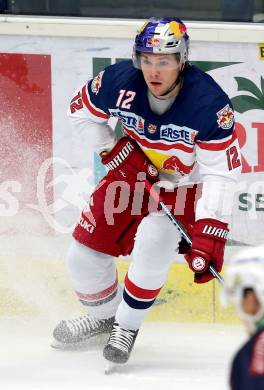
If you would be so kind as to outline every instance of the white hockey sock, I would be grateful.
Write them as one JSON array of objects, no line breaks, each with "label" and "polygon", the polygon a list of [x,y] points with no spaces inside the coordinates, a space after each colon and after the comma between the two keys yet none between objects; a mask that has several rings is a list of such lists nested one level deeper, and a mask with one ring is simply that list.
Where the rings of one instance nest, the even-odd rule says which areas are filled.
[{"label": "white hockey sock", "polygon": [[161,288],[166,280],[170,264],[175,260],[179,242],[181,238],[179,233],[165,215],[155,213],[155,215],[151,214],[142,221],[137,232],[133,255],[133,260],[130,265],[128,273],[125,279],[125,283],[122,301],[117,309],[116,320],[122,327],[134,330],[139,329],[158,295]]},{"label": "white hockey sock", "polygon": [[118,281],[116,267],[111,256],[97,252],[83,245],[76,241],[73,241],[69,249],[67,259],[67,263],[73,288],[82,304],[86,306],[88,313],[99,319],[105,318],[109,318],[115,315],[118,306],[122,297],[122,288],[119,286]]}]

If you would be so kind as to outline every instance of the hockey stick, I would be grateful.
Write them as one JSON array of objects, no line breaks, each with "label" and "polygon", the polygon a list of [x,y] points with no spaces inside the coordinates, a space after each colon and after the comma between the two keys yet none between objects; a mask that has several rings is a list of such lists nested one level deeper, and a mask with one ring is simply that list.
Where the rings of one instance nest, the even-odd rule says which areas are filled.
[{"label": "hockey stick", "polygon": [[[189,235],[186,231],[184,227],[175,217],[171,212],[158,193],[152,185],[146,180],[145,179],[145,184],[147,189],[149,193],[158,204],[159,204],[166,215],[172,222],[176,227],[182,236],[186,241],[189,245],[192,245],[192,241]],[[211,264],[208,269],[215,278],[216,278],[219,283],[223,283],[223,279],[220,275],[214,268]]]}]

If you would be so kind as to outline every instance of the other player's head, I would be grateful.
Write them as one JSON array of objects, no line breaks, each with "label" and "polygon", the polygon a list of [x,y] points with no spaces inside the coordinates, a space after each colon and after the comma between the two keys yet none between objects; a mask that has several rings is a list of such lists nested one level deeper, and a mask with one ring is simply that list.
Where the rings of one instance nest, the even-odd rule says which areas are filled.
[{"label": "other player's head", "polygon": [[226,272],[223,285],[222,294],[222,299],[224,304],[234,304],[236,308],[238,316],[244,321],[245,321],[250,331],[254,331],[257,327],[258,323],[264,321],[264,246],[260,246],[258,247],[250,248],[242,251],[231,259],[230,264]]},{"label": "other player's head", "polygon": [[189,38],[186,27],[180,19],[176,18],[150,18],[141,28],[135,38],[135,42],[133,52],[133,62],[135,67],[142,70],[146,83],[153,94],[160,97],[168,95],[179,83],[181,79],[181,74],[188,62],[188,58]]}]

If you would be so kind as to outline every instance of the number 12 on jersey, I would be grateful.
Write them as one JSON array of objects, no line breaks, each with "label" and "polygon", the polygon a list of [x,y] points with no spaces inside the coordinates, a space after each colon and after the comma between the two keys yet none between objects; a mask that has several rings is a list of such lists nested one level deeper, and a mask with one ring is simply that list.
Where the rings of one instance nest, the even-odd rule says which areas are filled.
[{"label": "number 12 on jersey", "polygon": [[131,104],[135,97],[136,93],[137,92],[131,91],[127,91],[122,89],[119,91],[119,95],[116,104],[117,107],[120,107],[125,109],[129,109],[131,108]]},{"label": "number 12 on jersey", "polygon": [[229,170],[231,170],[236,168],[240,166],[241,164],[240,157],[239,159],[238,151],[236,146],[229,147],[226,151],[228,166]]}]

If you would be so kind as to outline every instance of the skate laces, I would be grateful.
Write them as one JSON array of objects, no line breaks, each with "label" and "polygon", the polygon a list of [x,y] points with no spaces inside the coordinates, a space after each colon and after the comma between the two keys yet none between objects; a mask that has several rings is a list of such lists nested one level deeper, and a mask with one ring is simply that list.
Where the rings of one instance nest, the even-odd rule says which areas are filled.
[{"label": "skate laces", "polygon": [[117,348],[125,352],[129,352],[133,343],[135,335],[137,331],[130,330],[122,328],[117,324],[114,324],[111,333],[108,343],[112,346]]},{"label": "skate laces", "polygon": [[67,325],[72,335],[74,336],[82,334],[86,334],[96,329],[100,326],[102,321],[88,315],[71,320],[67,320]]}]

